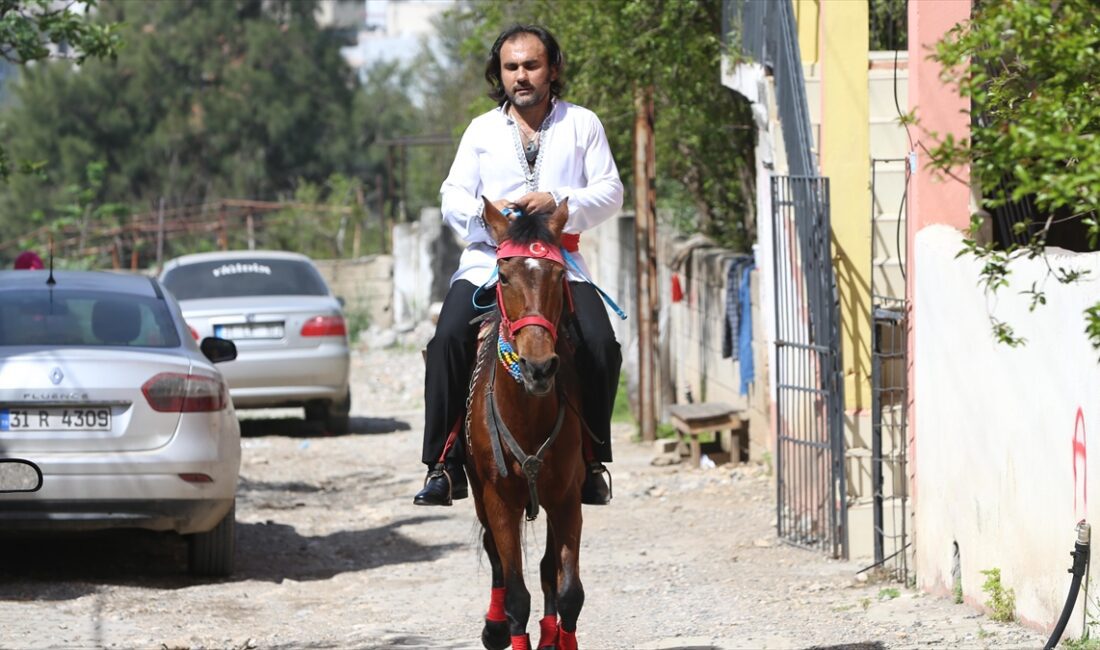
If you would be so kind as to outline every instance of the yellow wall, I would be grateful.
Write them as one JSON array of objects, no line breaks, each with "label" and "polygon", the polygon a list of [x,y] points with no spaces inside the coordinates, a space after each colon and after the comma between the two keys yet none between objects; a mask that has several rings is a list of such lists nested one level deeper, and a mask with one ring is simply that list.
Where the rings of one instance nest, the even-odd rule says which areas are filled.
[{"label": "yellow wall", "polygon": [[821,49],[822,105],[821,162],[823,176],[829,177],[835,266],[840,295],[846,409],[870,408],[870,273],[871,269],[870,162],[868,82],[868,5],[866,0],[846,1],[835,0],[821,3]]},{"label": "yellow wall", "polygon": [[793,4],[796,22],[798,26],[798,35],[801,59],[804,64],[816,63],[818,59],[820,24],[820,0],[794,0]]}]

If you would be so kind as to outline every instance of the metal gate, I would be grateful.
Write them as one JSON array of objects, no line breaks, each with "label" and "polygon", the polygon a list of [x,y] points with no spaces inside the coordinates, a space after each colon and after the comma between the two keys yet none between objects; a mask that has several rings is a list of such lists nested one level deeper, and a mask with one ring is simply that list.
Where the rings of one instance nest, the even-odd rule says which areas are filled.
[{"label": "metal gate", "polygon": [[777,533],[781,539],[799,546],[821,550],[835,557],[847,557],[847,512],[845,492],[843,419],[843,392],[838,301],[830,250],[829,179],[815,176],[776,176],[771,179],[773,222],[776,321]]}]

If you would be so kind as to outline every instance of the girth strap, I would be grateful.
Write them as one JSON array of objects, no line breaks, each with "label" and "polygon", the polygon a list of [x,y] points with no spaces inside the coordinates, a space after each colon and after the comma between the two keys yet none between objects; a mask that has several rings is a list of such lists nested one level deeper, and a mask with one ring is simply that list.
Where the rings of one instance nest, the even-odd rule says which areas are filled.
[{"label": "girth strap", "polygon": [[531,455],[526,454],[500,416],[498,411],[494,394],[496,363],[491,363],[487,402],[489,412],[490,438],[494,459],[501,477],[508,477],[508,472],[501,445],[502,439],[512,454],[520,464],[522,475],[527,479],[530,497],[526,509],[526,520],[531,521],[537,519],[539,508],[539,500],[537,490],[537,479],[543,463],[545,454],[560,432],[563,424],[565,412],[565,402],[559,388],[559,410],[553,430],[535,453]]}]

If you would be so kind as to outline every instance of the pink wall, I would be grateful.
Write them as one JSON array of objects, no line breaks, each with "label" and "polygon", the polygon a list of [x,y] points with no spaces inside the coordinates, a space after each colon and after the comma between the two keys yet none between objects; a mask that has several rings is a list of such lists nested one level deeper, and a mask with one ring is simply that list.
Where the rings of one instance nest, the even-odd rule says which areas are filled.
[{"label": "pink wall", "polygon": [[936,44],[952,26],[970,18],[970,0],[915,0],[909,3],[909,108],[916,111],[919,125],[908,129],[916,145],[918,170],[910,179],[908,221],[910,235],[931,224],[947,224],[965,230],[969,224],[969,203],[968,169],[953,170],[953,174],[962,181],[935,176],[925,168],[929,160],[920,143],[931,149],[937,139],[931,134],[953,134],[958,138],[969,137],[969,102],[959,97],[951,87],[939,80],[940,66],[927,58]]},{"label": "pink wall", "polygon": [[921,315],[912,311],[912,297],[916,295],[914,285],[915,271],[920,262],[913,248],[916,233],[929,225],[946,224],[962,230],[968,228],[970,216],[969,203],[968,169],[952,170],[956,179],[936,175],[926,168],[928,156],[921,145],[932,149],[936,140],[933,134],[953,133],[956,138],[969,137],[969,102],[959,97],[954,88],[939,81],[940,66],[927,58],[947,31],[970,16],[971,0],[912,0],[908,5],[909,109],[915,111],[920,124],[909,128],[909,136],[913,140],[917,166],[909,180],[907,190],[907,295],[910,299],[908,346],[909,423],[908,428],[909,442],[908,449],[911,497],[917,499],[914,477],[920,460],[915,454],[914,441],[919,425],[913,405],[919,393],[914,371],[916,331]]}]

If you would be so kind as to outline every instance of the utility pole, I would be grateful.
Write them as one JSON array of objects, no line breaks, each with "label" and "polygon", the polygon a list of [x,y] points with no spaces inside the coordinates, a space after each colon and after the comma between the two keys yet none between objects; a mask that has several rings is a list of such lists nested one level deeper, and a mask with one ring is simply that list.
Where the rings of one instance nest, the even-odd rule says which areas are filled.
[{"label": "utility pole", "polygon": [[657,307],[656,276],[656,212],[654,126],[654,90],[652,85],[635,87],[635,150],[634,157],[636,264],[638,351],[639,419],[642,441],[654,441],[656,437],[657,414],[656,409]]}]

